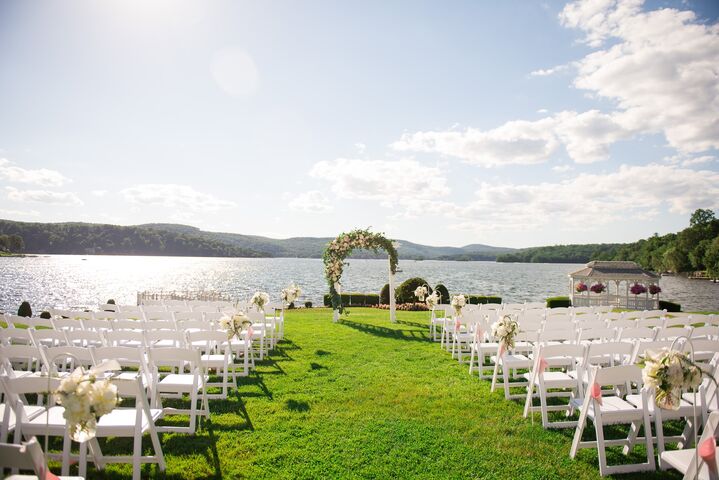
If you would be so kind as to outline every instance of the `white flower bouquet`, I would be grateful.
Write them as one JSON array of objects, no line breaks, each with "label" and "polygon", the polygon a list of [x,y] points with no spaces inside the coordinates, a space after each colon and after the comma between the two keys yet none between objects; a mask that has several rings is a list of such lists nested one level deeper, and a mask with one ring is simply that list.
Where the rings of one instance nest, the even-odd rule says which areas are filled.
[{"label": "white flower bouquet", "polygon": [[439,302],[439,298],[436,292],[431,292],[433,293],[428,296],[427,296],[425,301],[427,306],[431,309],[435,307],[438,303]]},{"label": "white flower bouquet", "polygon": [[77,442],[82,442],[95,437],[97,422],[102,416],[111,412],[116,406],[119,400],[116,386],[106,379],[98,379],[94,371],[86,372],[79,366],[74,372],[62,380],[57,390],[53,392],[55,401],[64,408],[63,416],[67,421],[70,437]]},{"label": "white flower bouquet", "polygon": [[240,339],[243,328],[247,325],[251,325],[251,321],[249,319],[242,311],[230,317],[226,315],[219,320],[220,328],[227,332],[228,340],[230,340],[234,337]]},{"label": "white flower bouquet", "polygon": [[281,291],[281,296],[282,300],[286,303],[291,303],[297,300],[300,296],[302,292],[298,286],[293,283],[288,287]]},{"label": "white flower bouquet", "polygon": [[492,334],[497,340],[504,351],[514,348],[515,344],[515,337],[519,330],[519,323],[510,315],[504,315],[503,317],[492,324]]},{"label": "white flower bouquet", "polygon": [[269,302],[269,295],[264,292],[256,292],[251,298],[250,302],[257,307],[258,311],[264,310],[264,306]]},{"label": "white flower bouquet", "polygon": [[643,368],[642,375],[645,386],[655,389],[655,402],[657,406],[664,409],[675,410],[679,408],[682,391],[687,391],[698,388],[702,380],[702,370],[685,353],[668,349],[663,349],[657,353],[648,351],[645,356],[638,364]]},{"label": "white flower bouquet", "polygon": [[422,285],[423,286],[418,286],[414,291],[414,295],[418,298],[420,302],[423,302],[428,294],[428,289],[426,286]]},{"label": "white flower bouquet", "polygon": [[456,295],[452,297],[451,302],[451,306],[454,308],[456,316],[460,316],[462,311],[462,309],[466,304],[466,299],[464,295]]}]

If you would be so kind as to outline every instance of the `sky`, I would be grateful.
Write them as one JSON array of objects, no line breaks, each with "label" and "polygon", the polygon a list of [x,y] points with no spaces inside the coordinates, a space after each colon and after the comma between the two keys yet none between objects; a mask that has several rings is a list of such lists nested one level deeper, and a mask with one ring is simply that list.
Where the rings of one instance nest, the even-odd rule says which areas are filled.
[{"label": "sky", "polygon": [[719,209],[719,3],[713,1],[588,0],[583,2],[525,1],[238,1],[129,0],[36,2],[0,0],[0,218],[36,222],[78,221],[119,224],[182,223],[208,230],[271,236],[333,236],[352,229],[370,227],[394,238],[432,245],[459,246],[476,243],[512,247],[575,243],[626,242],[685,229],[695,208]]}]

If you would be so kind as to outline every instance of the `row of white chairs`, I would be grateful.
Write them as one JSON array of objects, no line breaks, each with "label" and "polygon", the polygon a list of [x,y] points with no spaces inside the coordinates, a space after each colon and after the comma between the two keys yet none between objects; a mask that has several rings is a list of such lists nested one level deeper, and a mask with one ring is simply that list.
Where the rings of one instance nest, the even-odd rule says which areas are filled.
[{"label": "row of white chairs", "polygon": [[[461,327],[466,328],[465,335],[471,337],[469,373],[477,372],[480,378],[491,379],[493,392],[501,383],[506,399],[524,398],[524,417],[539,411],[545,428],[576,428],[570,455],[573,459],[580,448],[597,448],[601,475],[655,469],[656,461],[653,448],[657,445],[659,461],[662,468],[672,465],[665,454],[665,443],[676,441],[682,447],[688,447],[695,425],[693,414],[696,405],[703,421],[707,420],[710,412],[719,409],[715,382],[719,377],[719,342],[716,338],[717,326],[662,329],[674,330],[680,336],[691,336],[692,331],[708,333],[707,337],[691,339],[695,361],[711,361],[707,369],[714,378],[703,382],[696,397],[685,395],[678,410],[668,412],[654,407],[653,392],[643,388],[641,370],[635,363],[648,352],[670,347],[675,340],[655,340],[661,329],[644,327],[643,335],[621,341],[605,338],[578,338],[560,329],[522,331],[516,336],[514,349],[504,352],[488,330],[481,331],[479,321],[464,324],[460,321],[451,326],[459,333]],[[627,454],[638,441],[645,444],[647,452],[646,462],[628,465],[607,465],[606,446],[621,444]],[[630,424],[629,437],[617,441],[604,439],[604,425],[616,423]],[[663,421],[683,419],[688,425],[679,437],[664,436]],[[565,411],[567,416],[579,412],[579,420],[550,421],[552,411]],[[596,440],[582,441],[588,419],[594,423]],[[549,402],[549,397],[568,397],[568,403]],[[524,394],[512,394],[511,389],[524,388]],[[640,426],[647,432],[643,438],[638,437]],[[613,334],[631,329],[618,328]],[[689,343],[682,343],[681,348],[689,349]],[[653,422],[655,435],[651,434]]]},{"label": "row of white chairs", "polygon": [[[222,393],[214,395],[218,398],[226,398],[228,387],[234,384],[229,382],[229,375],[234,375],[234,369],[230,364],[231,355],[227,340],[220,332],[207,331],[203,337],[205,347],[197,346],[190,348],[155,347],[146,349],[131,347],[37,347],[18,345],[0,347],[1,372],[0,385],[4,398],[2,409],[3,420],[0,441],[4,441],[11,432],[15,443],[33,436],[47,434],[63,437],[63,474],[67,475],[70,462],[70,445],[62,406],[53,406],[46,410],[42,405],[29,405],[24,396],[33,392],[41,401],[45,392],[57,388],[60,379],[78,365],[88,369],[111,359],[132,370],[112,373],[111,380],[118,386],[120,398],[132,397],[136,399],[134,409],[122,405],[98,421],[96,437],[134,437],[133,456],[108,457],[102,454],[96,438],[80,445],[80,474],[84,476],[86,449],[89,445],[92,460],[99,470],[108,462],[133,463],[133,478],[140,478],[140,464],[149,462],[156,463],[164,470],[164,462],[157,432],[195,433],[200,418],[210,418],[208,388],[215,386],[222,387]],[[163,399],[184,397],[189,396],[190,408],[178,409],[163,405]],[[156,422],[165,416],[178,414],[190,417],[185,425],[173,421],[171,426],[157,426]],[[150,433],[155,455],[142,456],[141,440],[144,433]],[[213,367],[222,378],[221,382],[209,383],[207,372]]]}]

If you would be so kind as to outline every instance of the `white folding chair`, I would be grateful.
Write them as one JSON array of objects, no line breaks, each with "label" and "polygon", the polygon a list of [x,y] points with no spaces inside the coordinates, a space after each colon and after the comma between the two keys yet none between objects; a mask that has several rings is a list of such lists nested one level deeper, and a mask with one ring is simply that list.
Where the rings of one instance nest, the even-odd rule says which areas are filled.
[{"label": "white folding chair", "polygon": [[18,377],[35,374],[42,371],[42,367],[46,362],[41,349],[33,345],[2,345],[0,348],[0,363],[5,374],[11,377]]},{"label": "white folding chair", "polygon": [[[572,410],[571,404],[548,405],[547,397],[567,397],[571,399],[583,396],[581,362],[585,356],[585,346],[573,344],[540,344],[535,353],[532,371],[523,375],[528,381],[527,392],[524,409],[524,418],[538,410],[541,412],[542,424],[544,428],[566,428],[576,426],[576,421],[549,421],[549,411],[564,411],[569,415]],[[533,402],[535,387],[541,403],[539,407],[533,406]],[[568,375],[571,370],[576,372],[575,376]]]},{"label": "white folding chair", "polygon": [[65,332],[68,343],[68,345],[74,346],[85,347],[95,346],[96,347],[105,346],[105,339],[100,331],[90,330],[73,330]]},{"label": "white folding chair", "polygon": [[104,332],[105,341],[107,346],[113,346],[120,347],[120,346],[137,348],[145,346],[145,334],[143,331],[135,330],[114,330]]},{"label": "white folding chair", "polygon": [[[537,341],[538,332],[527,332],[519,331],[515,337],[515,349],[511,351],[500,352],[501,347],[498,347],[497,354],[492,356],[491,361],[495,364],[492,380],[491,392],[495,391],[500,367],[502,377],[505,399],[524,398],[524,394],[511,394],[510,387],[526,387],[527,383],[523,376],[517,376],[515,372],[519,369],[529,369],[532,364],[532,360],[526,355],[517,352],[516,346],[519,342],[532,343]],[[509,383],[515,379],[520,379],[520,381]]]},{"label": "white folding chair", "polygon": [[[612,367],[593,367],[590,374],[590,382],[583,399],[578,398],[571,401],[572,405],[580,412],[569,456],[575,458],[580,448],[596,448],[598,452],[600,475],[606,475],[655,470],[655,460],[650,417],[649,415],[647,390],[642,388],[640,392],[641,406],[637,407],[616,395],[603,395],[602,386],[622,386],[628,384],[642,385],[642,370],[636,365],[621,365]],[[646,462],[637,464],[607,465],[606,446],[624,445],[624,455],[628,454],[641,427],[645,428],[644,442],[646,446]],[[626,439],[609,440],[604,438],[604,425],[631,424],[629,435]],[[594,423],[596,440],[582,441],[582,436],[588,419]]]},{"label": "white folding chair", "polygon": [[32,328],[28,330],[33,344],[39,348],[43,346],[52,347],[68,345],[68,341],[64,332],[59,330],[50,330],[48,329],[36,330]]},{"label": "white folding chair", "polygon": [[[203,369],[199,350],[180,348],[150,348],[147,353],[152,375],[153,406],[162,409],[163,415],[189,415],[189,426],[164,426],[158,427],[158,432],[176,432],[194,434],[196,430],[198,416],[210,417],[205,383],[207,379]],[[162,398],[180,398],[187,393],[190,397],[190,409],[180,409],[162,406]],[[168,373],[163,367],[171,367]],[[190,373],[185,373],[186,366]],[[199,400],[201,407],[196,406]]]},{"label": "white folding chair", "polygon": [[[717,480],[719,477],[716,472],[719,471],[719,464],[715,455],[713,459],[708,455],[706,460],[698,455],[696,448],[667,451],[661,453],[659,461],[662,468],[673,468],[683,474],[683,479],[688,480],[696,479],[709,480]],[[703,432],[697,446],[700,449],[708,442],[716,443],[716,438],[719,437],[719,412],[712,412],[706,421]],[[713,469],[709,467],[708,461],[714,461]],[[717,447],[709,447],[710,452]]]},{"label": "white folding chair", "polygon": [[51,321],[55,330],[63,330],[67,331],[82,330],[83,326],[81,320],[67,318],[61,317],[56,317],[51,319]]},{"label": "white folding chair", "polygon": [[[34,478],[49,478],[47,475],[50,471],[47,465],[43,451],[36,437],[32,437],[29,441],[17,444],[0,443],[0,475],[4,469],[32,471],[35,475],[34,477],[23,475],[12,475],[6,478],[9,480],[28,480]],[[61,480],[83,480],[84,477],[57,476]]]},{"label": "white folding chair", "polygon": [[0,329],[0,344],[5,345],[12,345],[16,344],[27,345],[33,344],[30,335],[29,330],[24,328],[6,328],[4,329]]},{"label": "white folding chair", "polygon": [[[206,388],[219,387],[223,390],[221,394],[215,394],[207,393],[207,399],[213,399],[218,398],[223,399],[227,398],[228,388],[232,388],[236,386],[236,376],[231,348],[226,333],[221,331],[204,330],[200,331],[188,332],[187,336],[189,344],[194,348],[199,350],[201,355],[200,360],[203,367],[208,373],[210,369],[216,369],[216,375],[221,376],[222,380],[219,382],[206,382]],[[229,379],[231,373],[232,377],[232,384]]]},{"label": "white folding chair", "polygon": [[148,348],[166,347],[183,348],[186,346],[186,338],[184,333],[176,330],[151,330],[144,333],[144,338]]}]

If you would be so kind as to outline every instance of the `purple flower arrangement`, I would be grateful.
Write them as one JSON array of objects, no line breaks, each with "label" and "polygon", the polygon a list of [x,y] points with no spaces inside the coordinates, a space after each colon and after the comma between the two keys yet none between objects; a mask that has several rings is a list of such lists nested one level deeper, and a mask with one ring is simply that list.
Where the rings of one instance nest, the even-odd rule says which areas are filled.
[{"label": "purple flower arrangement", "polygon": [[576,291],[579,293],[581,293],[587,291],[588,289],[587,285],[583,282],[579,282],[575,287]]},{"label": "purple flower arrangement", "polygon": [[651,295],[655,295],[661,292],[662,291],[660,287],[659,286],[655,284],[651,284],[648,290]]},{"label": "purple flower arrangement", "polygon": [[635,283],[635,284],[631,286],[630,291],[632,294],[637,295],[647,292],[647,288],[645,286],[641,284]]},{"label": "purple flower arrangement", "polygon": [[598,294],[602,293],[606,290],[606,286],[604,284],[600,283],[594,283],[590,288],[591,292]]}]

